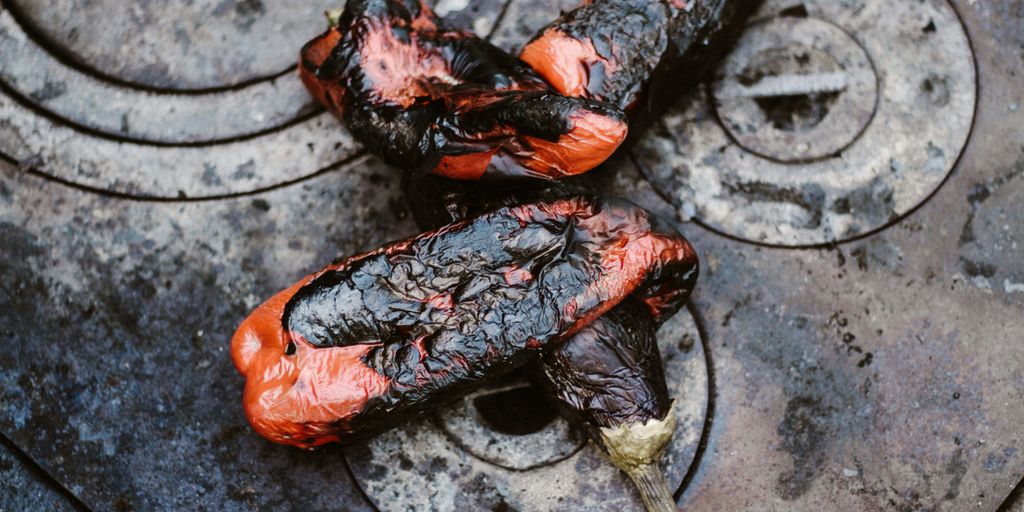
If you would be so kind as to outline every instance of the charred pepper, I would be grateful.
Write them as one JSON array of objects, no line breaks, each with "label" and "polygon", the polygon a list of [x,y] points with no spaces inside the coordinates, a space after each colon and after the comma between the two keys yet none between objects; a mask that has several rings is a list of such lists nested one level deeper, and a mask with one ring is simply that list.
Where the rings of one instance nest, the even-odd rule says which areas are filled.
[{"label": "charred pepper", "polygon": [[382,431],[527,362],[573,336],[628,297],[643,303],[656,316],[673,308],[691,292],[697,276],[697,257],[688,242],[638,207],[625,201],[577,197],[504,208],[334,263],[269,299],[245,320],[232,339],[232,354],[237,367],[247,377],[243,404],[253,428],[272,441],[306,447],[350,439]]},{"label": "charred pepper", "polygon": [[[629,297],[534,362],[547,388],[559,403],[563,416],[582,427],[617,468],[623,470],[634,481],[648,510],[652,512],[675,511],[675,501],[659,463],[676,427],[662,360],[654,333],[659,323],[676,311],[690,294],[688,290],[655,312]],[[549,183],[528,182],[484,185],[474,182],[453,182],[431,176],[407,176],[403,184],[414,217],[421,228],[431,229],[504,206],[548,200],[587,192],[590,187],[582,180],[565,180]]]},{"label": "charred pepper", "polygon": [[[654,512],[675,511],[674,500],[659,463],[676,427],[655,332],[660,322],[675,312],[688,297],[687,293],[662,306],[655,316],[651,310],[632,298],[628,298],[534,362],[553,397],[559,402],[563,415],[581,427],[613,463],[633,480],[648,510]],[[471,182],[452,183],[430,176],[407,176],[403,185],[415,220],[422,229],[432,229],[503,206],[589,192],[587,184],[579,180],[565,180],[554,183],[520,183],[483,185]]]},{"label": "charred pepper", "polygon": [[626,111],[634,124],[644,127],[685,91],[689,90],[705,78],[739,35],[745,22],[762,0],[593,0],[567,13],[544,29],[522,49],[520,57],[562,94],[606,101]]},{"label": "charred pepper", "polygon": [[606,160],[625,139],[627,127],[622,111],[595,100],[558,95],[527,65],[470,33],[450,29],[422,2],[415,0],[350,0],[334,26],[301,49],[300,76],[317,101],[344,120],[354,135],[375,154],[404,169],[429,172],[450,178],[473,180],[485,177],[535,177],[553,179],[584,172]]}]

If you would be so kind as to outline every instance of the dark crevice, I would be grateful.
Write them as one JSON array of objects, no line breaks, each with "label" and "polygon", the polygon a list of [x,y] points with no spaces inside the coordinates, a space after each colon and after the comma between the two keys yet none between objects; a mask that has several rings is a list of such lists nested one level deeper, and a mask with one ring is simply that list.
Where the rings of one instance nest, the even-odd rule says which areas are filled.
[{"label": "dark crevice", "polygon": [[81,511],[90,511],[91,509],[81,500],[49,473],[30,456],[12,441],[4,434],[0,433],[0,445],[4,449],[8,450],[31,475],[44,484],[55,493],[59,495],[76,510]]},{"label": "dark crevice", "polygon": [[776,129],[788,132],[801,132],[810,130],[822,122],[827,115],[839,96],[839,92],[795,95],[755,98],[754,101],[764,114],[767,121]]},{"label": "dark crevice", "polygon": [[129,143],[142,146],[169,148],[201,148],[247,141],[287,129],[314,118],[324,113],[324,109],[318,106],[303,112],[293,118],[281,123],[246,134],[191,142],[172,142],[148,140],[121,134],[110,133],[101,129],[91,127],[64,117],[41,106],[12,87],[0,77],[0,91],[34,113],[55,123],[75,130],[83,134],[98,138],[121,143]]},{"label": "dark crevice", "polygon": [[801,3],[794,6],[789,7],[779,11],[779,16],[782,17],[807,18],[809,14],[806,8],[806,6]]},{"label": "dark crevice", "polygon": [[260,83],[277,79],[295,71],[297,65],[292,65],[283,70],[270,74],[256,77],[229,85],[213,87],[180,88],[180,89],[153,86],[131,82],[102,71],[78,60],[79,59],[65,49],[51,43],[48,37],[39,30],[12,2],[0,0],[0,10],[6,10],[25,33],[34,43],[51,55],[62,64],[99,80],[119,86],[141,91],[160,94],[195,95],[205,95],[240,90]]},{"label": "dark crevice", "polygon": [[261,194],[283,188],[312,179],[319,176],[346,166],[367,154],[363,149],[350,156],[307,175],[247,191],[226,193],[199,197],[175,197],[139,195],[109,190],[82,184],[48,174],[33,167],[21,169],[21,162],[0,151],[0,161],[4,161],[24,173],[55,183],[85,192],[118,199],[140,202],[167,203],[196,203],[238,198]]},{"label": "dark crevice", "polygon": [[529,385],[479,396],[473,400],[473,405],[485,423],[499,433],[518,436],[539,432],[557,418],[558,412],[552,403],[543,395],[543,390],[535,386]]}]

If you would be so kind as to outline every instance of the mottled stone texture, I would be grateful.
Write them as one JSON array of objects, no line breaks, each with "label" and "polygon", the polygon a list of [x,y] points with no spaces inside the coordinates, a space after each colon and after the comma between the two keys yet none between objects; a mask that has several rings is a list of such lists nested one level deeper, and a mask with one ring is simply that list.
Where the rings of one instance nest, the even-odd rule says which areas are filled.
[{"label": "mottled stone texture", "polygon": [[82,506],[66,493],[58,483],[54,482],[15,446],[4,439],[0,439],[0,512],[14,512],[26,510],[43,510],[57,512],[66,512],[82,510]]},{"label": "mottled stone texture", "polygon": [[[310,453],[266,443],[249,429],[240,405],[242,382],[229,359],[228,340],[239,320],[262,299],[329,261],[413,233],[394,170],[364,157],[335,120],[304,109],[301,94],[281,96],[297,103],[272,107],[257,131],[221,113],[277,98],[242,86],[202,96],[181,96],[158,88],[226,84],[264,73],[261,61],[214,74],[197,36],[185,57],[178,46],[156,56],[142,45],[134,61],[106,60],[102,38],[82,32],[71,56],[52,43],[82,20],[41,16],[51,8],[74,8],[83,2],[4,2],[21,10],[16,20],[0,11],[0,41],[39,42],[39,68],[0,50],[0,345],[0,430],[14,445],[0,447],[0,510],[74,510],[72,496],[96,510],[373,510],[336,447]],[[694,224],[681,225],[706,264],[692,306],[711,365],[709,414],[713,417],[679,500],[689,510],[897,510],[996,511],[1024,475],[1024,228],[1024,33],[1024,10],[1018,1],[954,2],[975,51],[980,87],[974,131],[952,174],[922,206],[878,234],[820,249],[772,249],[726,238]],[[513,49],[565,1],[515,2],[501,17],[501,4],[446,1],[452,10],[475,9],[464,24],[494,31],[496,42]],[[672,219],[701,215],[662,200],[627,157],[588,179]],[[436,466],[421,492],[455,496],[453,503],[487,502],[500,494],[486,477],[455,489],[464,468]],[[211,113],[184,135],[139,112],[158,112],[164,100]],[[225,2],[217,26],[235,24],[262,2]],[[117,19],[147,27],[160,2],[132,2],[140,15]],[[550,483],[534,492],[577,497],[600,490]],[[22,37],[2,32],[35,11],[39,28]],[[146,62],[200,62],[194,70],[147,71]],[[132,109],[116,91],[142,91],[151,109]],[[73,70],[59,76],[69,87],[45,86],[54,62]],[[320,26],[298,35],[282,27],[280,46],[313,36]],[[115,84],[91,74],[87,62],[131,84]],[[361,445],[346,451],[354,464],[373,447]],[[118,135],[122,107],[127,115],[126,136]],[[295,2],[293,9],[320,9],[316,2]],[[212,2],[195,2],[197,9],[221,9]],[[78,110],[74,106],[78,92],[89,93]],[[176,23],[188,30],[205,18]]]}]

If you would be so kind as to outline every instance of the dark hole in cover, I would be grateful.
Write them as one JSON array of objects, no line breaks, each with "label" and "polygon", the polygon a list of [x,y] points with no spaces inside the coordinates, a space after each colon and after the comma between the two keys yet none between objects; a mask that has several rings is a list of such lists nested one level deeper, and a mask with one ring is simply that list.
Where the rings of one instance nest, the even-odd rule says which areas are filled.
[{"label": "dark hole in cover", "polygon": [[779,16],[784,17],[807,18],[809,14],[806,8],[803,4],[798,4],[784,9],[779,12]]},{"label": "dark hole in cover", "polygon": [[557,410],[536,386],[524,386],[476,397],[472,403],[484,421],[495,430],[504,434],[513,435],[525,435],[534,433],[541,430],[553,421],[557,414]]},{"label": "dark hole in cover", "polygon": [[755,102],[765,115],[766,119],[777,129],[790,132],[803,131],[813,128],[823,120],[838,97],[840,92],[823,93],[755,98]]}]

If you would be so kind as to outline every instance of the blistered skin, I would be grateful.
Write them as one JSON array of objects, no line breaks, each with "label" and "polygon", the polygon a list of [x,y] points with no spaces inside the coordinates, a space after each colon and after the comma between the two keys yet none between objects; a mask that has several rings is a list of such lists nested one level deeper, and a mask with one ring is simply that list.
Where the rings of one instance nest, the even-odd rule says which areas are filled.
[{"label": "blistered skin", "polygon": [[448,29],[424,4],[411,0],[349,0],[337,25],[308,43],[301,52],[300,76],[314,97],[346,122],[353,134],[373,152],[402,169],[428,172],[455,179],[474,180],[486,177],[533,177],[555,179],[585,172],[606,160],[625,139],[628,128],[621,110],[593,100],[557,94],[524,63],[469,33]]},{"label": "blistered skin", "polygon": [[[561,411],[571,419],[591,429],[645,423],[651,420],[663,420],[669,412],[671,403],[655,334],[658,323],[647,308],[636,300],[628,298],[543,356],[537,363],[549,389],[561,405]],[[407,178],[403,184],[413,217],[421,229],[432,229],[503,206],[546,200],[584,192],[589,188],[585,184],[568,180],[551,183],[512,183],[497,187],[468,182],[452,183],[428,176]],[[662,321],[676,311],[663,309],[659,317]]]},{"label": "blistered skin", "polygon": [[567,13],[544,29],[523,49],[519,57],[530,65],[558,91],[564,94],[606,101],[626,111],[635,124],[646,125],[683,92],[703,80],[740,33],[744,22],[757,7],[759,0],[595,0]]},{"label": "blistered skin", "polygon": [[638,301],[656,318],[676,310],[689,293],[697,277],[697,259],[691,246],[680,235],[654,221],[645,210],[625,201],[576,197],[504,208],[328,266],[268,300],[245,320],[231,342],[236,365],[247,379],[244,401],[246,412],[255,429],[270,440],[307,447],[379,432],[540,355],[586,327],[629,296]]}]

